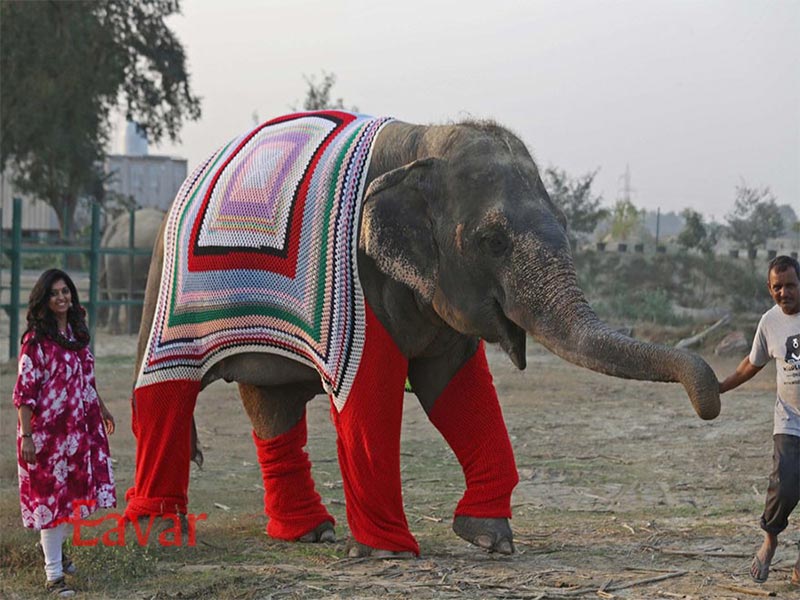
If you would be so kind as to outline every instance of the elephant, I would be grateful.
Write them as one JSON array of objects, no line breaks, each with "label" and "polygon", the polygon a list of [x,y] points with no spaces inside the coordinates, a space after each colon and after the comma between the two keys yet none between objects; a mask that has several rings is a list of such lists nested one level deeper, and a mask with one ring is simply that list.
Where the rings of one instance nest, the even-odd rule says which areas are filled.
[{"label": "elephant", "polygon": [[[143,300],[150,260],[150,256],[142,255],[133,256],[132,262],[130,256],[119,254],[103,254],[101,277],[101,292],[105,298],[112,300]],[[164,217],[164,212],[154,208],[142,208],[134,212],[134,248],[152,250]],[[106,228],[101,239],[101,248],[129,248],[129,236],[130,213],[126,212],[116,217]],[[120,323],[120,305],[113,305],[101,312],[101,321],[106,322],[112,333],[120,333],[123,329]],[[128,333],[138,331],[141,320],[142,308],[139,304],[127,306],[125,323]],[[128,291],[133,289],[133,295]]]},{"label": "elephant", "polygon": [[[593,312],[577,282],[564,214],[548,195],[530,151],[515,134],[494,122],[467,120],[456,124],[426,125],[387,120],[374,138],[363,181],[365,192],[357,214],[356,255],[358,285],[366,308],[366,346],[358,374],[368,378],[343,408],[330,408],[337,432],[351,540],[349,556],[404,556],[418,553],[403,516],[399,471],[399,409],[406,377],[428,417],[454,451],[464,471],[467,489],[453,516],[454,533],[489,552],[513,553],[509,495],[518,480],[508,437],[485,360],[484,343],[498,344],[518,369],[525,369],[527,335],[573,364],[615,377],[682,384],[699,418],[714,419],[720,412],[718,381],[708,364],[698,354],[628,338],[606,325]],[[188,489],[188,464],[192,450],[190,417],[197,392],[217,378],[236,383],[252,427],[266,491],[267,533],[281,539],[316,542],[334,540],[333,519],[323,510],[310,478],[310,464],[305,453],[305,404],[319,394],[334,395],[319,370],[293,355],[244,350],[218,359],[196,384],[181,382],[164,394],[183,408],[165,408],[168,401],[144,394],[157,385],[138,387],[133,399],[137,454],[136,483],[129,493],[128,518],[140,518],[139,503],[151,514],[163,513],[163,498],[170,494],[151,483],[157,479],[178,481]],[[156,242],[147,284],[136,371],[141,378],[161,315],[156,309],[169,284],[161,280],[177,268],[165,248],[171,228],[180,236],[193,226],[200,236],[205,222],[166,220]],[[345,119],[339,110],[283,118]],[[168,457],[154,459],[165,436],[171,440]],[[186,511],[178,500],[173,510]]]}]

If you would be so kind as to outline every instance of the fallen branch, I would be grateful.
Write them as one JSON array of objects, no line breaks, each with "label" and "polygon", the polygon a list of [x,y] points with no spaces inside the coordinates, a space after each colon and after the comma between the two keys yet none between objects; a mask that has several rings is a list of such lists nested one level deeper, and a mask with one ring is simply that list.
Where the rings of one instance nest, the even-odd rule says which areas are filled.
[{"label": "fallen branch", "polygon": [[696,556],[709,557],[744,558],[751,558],[751,553],[742,553],[719,551],[696,551],[661,548],[649,546],[647,548],[666,554],[692,557]]},{"label": "fallen branch", "polygon": [[731,318],[730,314],[727,314],[711,326],[694,336],[680,340],[674,347],[681,349],[684,348],[688,348],[698,344],[704,340],[709,334],[730,322]]},{"label": "fallen branch", "polygon": [[610,584],[611,580],[605,582],[599,589],[594,587],[588,587],[576,588],[564,591],[558,590],[547,591],[548,597],[569,597],[578,596],[586,594],[594,594],[603,597],[613,596],[609,592],[660,581],[670,578],[685,575],[686,571],[673,572],[663,575],[626,583],[622,583],[614,585]]},{"label": "fallen branch", "polygon": [[627,583],[608,586],[605,591],[616,591],[641,585],[645,585],[661,581],[668,579],[682,576],[687,574],[689,571],[677,571],[662,575]]},{"label": "fallen branch", "polygon": [[599,454],[601,455],[575,456],[574,459],[577,460],[595,460],[600,459],[621,464],[628,465],[632,464],[632,461],[612,456]]},{"label": "fallen branch", "polygon": [[443,519],[439,517],[435,517],[426,515],[420,515],[420,519],[428,520],[437,523],[442,523]]},{"label": "fallen branch", "polygon": [[774,597],[778,594],[774,591],[767,590],[739,587],[741,586],[719,584],[717,586],[730,591],[756,596]]},{"label": "fallen branch", "polygon": [[623,527],[635,535],[636,533],[635,529],[631,526],[626,523],[621,523],[622,528]]}]

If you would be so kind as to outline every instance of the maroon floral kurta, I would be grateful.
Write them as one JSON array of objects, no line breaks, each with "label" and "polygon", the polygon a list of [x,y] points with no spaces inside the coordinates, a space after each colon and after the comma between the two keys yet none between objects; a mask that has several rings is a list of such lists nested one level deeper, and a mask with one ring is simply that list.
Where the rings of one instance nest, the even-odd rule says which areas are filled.
[{"label": "maroon floral kurta", "polygon": [[94,506],[80,509],[83,517],[96,509],[116,506],[116,494],[108,443],[95,385],[94,358],[88,347],[78,351],[69,350],[49,339],[34,341],[29,333],[21,347],[18,376],[13,395],[14,407],[29,406],[32,410],[32,438],[36,452],[36,464],[29,464],[20,457],[21,441],[19,423],[17,429],[18,474],[23,525],[37,530],[51,528],[73,516],[73,504],[77,501],[94,501]]}]

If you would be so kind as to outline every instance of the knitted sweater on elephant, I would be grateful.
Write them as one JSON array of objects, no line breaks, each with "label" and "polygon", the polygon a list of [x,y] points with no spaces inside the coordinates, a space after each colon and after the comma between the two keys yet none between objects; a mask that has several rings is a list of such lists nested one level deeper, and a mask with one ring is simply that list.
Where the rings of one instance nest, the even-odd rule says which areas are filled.
[{"label": "knitted sweater on elephant", "polygon": [[188,178],[179,191],[168,217],[164,240],[164,258],[160,293],[136,388],[169,381],[199,381],[214,364],[231,355],[247,352],[264,352],[286,356],[315,368],[338,409],[343,409],[360,362],[364,344],[364,300],[358,277],[356,259],[362,199],[374,140],[389,118],[374,118],[337,111],[292,114],[266,122],[219,149]]}]

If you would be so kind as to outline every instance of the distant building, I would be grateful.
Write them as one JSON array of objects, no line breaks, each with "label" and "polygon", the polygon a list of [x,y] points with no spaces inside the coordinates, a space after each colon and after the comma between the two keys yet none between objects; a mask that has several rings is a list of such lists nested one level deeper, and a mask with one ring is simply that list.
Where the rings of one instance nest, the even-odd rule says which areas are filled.
[{"label": "distant building", "polygon": [[137,207],[148,208],[156,208],[166,211],[171,205],[181,185],[187,176],[187,160],[180,158],[165,156],[149,155],[147,141],[137,130],[135,124],[129,122],[126,129],[124,143],[125,154],[108,154],[105,165],[105,172],[111,175],[107,185],[109,191],[130,199]]},{"label": "distant building", "polygon": [[[106,184],[109,193],[120,195],[130,200],[138,207],[152,207],[167,211],[187,175],[187,160],[176,157],[149,155],[147,140],[139,134],[133,123],[128,123],[124,139],[124,154],[108,154],[103,170],[111,176]],[[22,197],[22,225],[23,237],[32,238],[58,234],[60,228],[55,210],[47,203],[22,194],[11,185],[11,173],[7,171],[0,174],[0,225],[5,234],[12,228],[13,197]],[[88,225],[90,214],[84,203],[79,203],[75,218],[75,227]]]},{"label": "distant building", "polygon": [[166,211],[170,206],[187,175],[187,160],[166,156],[144,155],[136,156],[115,154],[107,157],[104,170],[112,176],[106,185],[110,191],[131,199],[137,207],[157,208]]},{"label": "distant building", "polygon": [[7,170],[0,174],[0,217],[2,228],[6,234],[11,230],[13,217],[13,197],[20,197],[22,201],[22,228],[24,236],[29,237],[45,236],[50,234],[59,232],[60,228],[56,212],[48,203],[20,193],[11,183],[12,176]]}]

